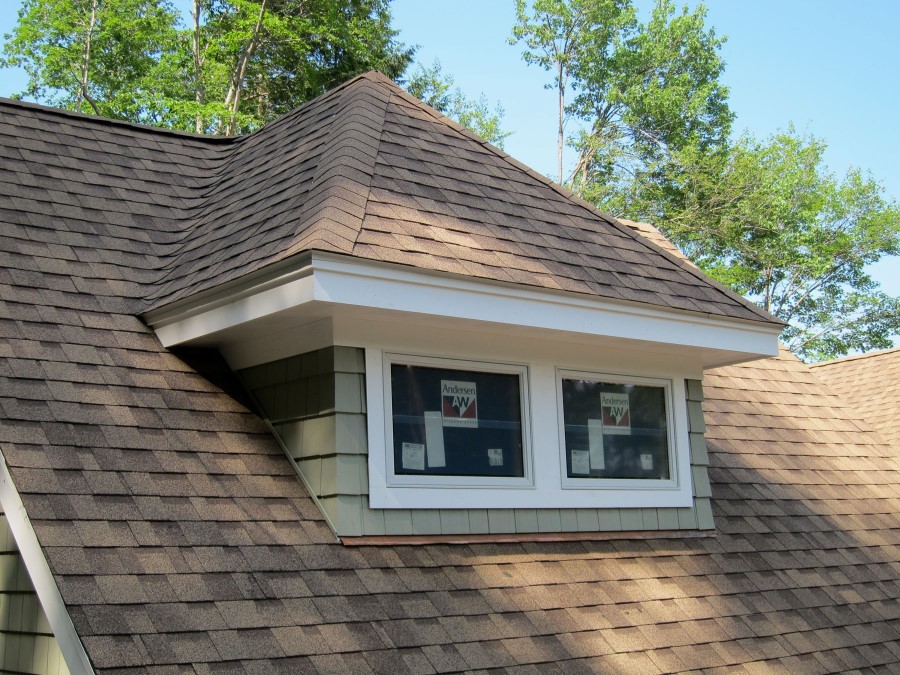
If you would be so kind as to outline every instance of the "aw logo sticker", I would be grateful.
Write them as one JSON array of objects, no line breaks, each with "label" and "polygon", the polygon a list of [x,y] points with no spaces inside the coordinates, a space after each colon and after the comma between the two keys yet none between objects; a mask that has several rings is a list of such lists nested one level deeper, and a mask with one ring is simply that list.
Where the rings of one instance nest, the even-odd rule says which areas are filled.
[{"label": "aw logo sticker", "polygon": [[449,381],[441,380],[442,411],[443,427],[459,427],[478,428],[476,383],[472,382]]},{"label": "aw logo sticker", "polygon": [[601,402],[603,433],[613,435],[630,435],[631,431],[629,398],[628,394],[616,393],[601,393]]}]

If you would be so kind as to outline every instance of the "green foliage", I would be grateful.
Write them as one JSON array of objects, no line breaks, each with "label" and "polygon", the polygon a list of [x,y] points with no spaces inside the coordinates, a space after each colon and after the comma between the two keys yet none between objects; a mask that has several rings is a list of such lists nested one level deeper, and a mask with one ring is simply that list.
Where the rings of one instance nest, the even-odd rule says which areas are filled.
[{"label": "green foliage", "polygon": [[161,50],[167,45],[176,21],[176,13],[168,0],[25,0],[19,11],[18,23],[12,34],[7,35],[0,67],[17,66],[24,69],[28,77],[26,89],[18,95],[60,107],[103,115],[131,119],[139,118],[141,113],[141,91],[146,87],[149,75],[155,67]]},{"label": "green foliage", "polygon": [[[613,212],[622,212],[635,191],[645,182],[656,180],[672,152],[693,144],[707,153],[719,148],[729,136],[732,115],[727,105],[727,89],[718,81],[724,65],[719,53],[724,40],[705,26],[706,9],[701,3],[692,13],[685,7],[679,14],[671,0],[657,0],[648,22],[641,23],[630,0],[535,0],[529,13],[525,0],[517,0],[517,23],[513,30],[513,42],[525,42],[524,60],[554,72],[553,85],[559,92],[558,163],[562,183],[562,137],[565,118],[580,120],[582,126],[571,143],[579,155],[568,184],[579,194]],[[569,103],[564,105],[566,95],[573,95]]]},{"label": "green foliage", "polygon": [[661,181],[644,191],[643,215],[649,215],[676,244],[709,274],[754,301],[789,324],[781,337],[792,350],[810,361],[832,358],[854,351],[891,347],[890,336],[900,330],[900,299],[886,296],[864,268],[883,256],[900,254],[900,210],[895,203],[886,199],[878,182],[854,168],[839,180],[825,168],[823,157],[826,146],[822,140],[804,137],[791,129],[760,142],[745,134],[725,154],[703,154],[694,146],[678,154],[672,164],[667,181]]},{"label": "green foliage", "polygon": [[[168,0],[25,0],[15,31],[6,37],[4,65],[24,66],[29,76],[29,86],[20,95],[54,105],[93,112],[112,117],[207,133],[241,133],[255,128],[361,72],[376,69],[391,77],[399,77],[410,62],[413,51],[397,42],[386,0],[194,0],[191,21],[185,26]],[[89,44],[90,59],[84,58]]]},{"label": "green foliage", "polygon": [[570,143],[579,154],[568,184],[575,192],[609,213],[655,223],[708,273],[789,323],[781,338],[804,359],[832,358],[854,350],[890,347],[890,335],[900,331],[900,300],[885,295],[864,269],[882,256],[900,253],[900,215],[873,179],[854,169],[840,181],[826,171],[822,158],[824,143],[789,131],[762,142],[746,136],[732,145],[728,139],[733,116],[727,105],[728,90],[719,82],[725,64],[719,54],[724,41],[705,25],[705,6],[676,11],[673,0],[657,0],[647,23],[639,21],[630,0],[537,0],[530,6],[519,0],[512,42],[524,42],[523,59],[554,73],[551,85],[559,91],[559,170],[562,183],[561,154],[564,116],[580,121],[581,127]]},{"label": "green foliage", "polygon": [[558,183],[563,184],[563,161],[564,133],[567,116],[572,110],[566,107],[566,98],[571,88],[580,89],[585,74],[590,70],[597,74],[603,69],[608,46],[632,32],[635,22],[635,13],[628,0],[534,0],[530,7],[525,0],[516,0],[516,20],[509,43],[524,43],[523,59],[530,64],[537,65],[553,73],[552,83],[544,86],[556,89],[558,104],[557,145],[557,161]]},{"label": "green foliage", "polygon": [[436,59],[429,68],[419,64],[404,87],[413,95],[432,107],[450,117],[485,140],[501,148],[503,147],[504,139],[511,134],[502,130],[503,107],[498,103],[492,111],[483,93],[477,100],[469,100],[458,87],[454,87],[454,80],[452,76],[443,73],[440,62]]}]

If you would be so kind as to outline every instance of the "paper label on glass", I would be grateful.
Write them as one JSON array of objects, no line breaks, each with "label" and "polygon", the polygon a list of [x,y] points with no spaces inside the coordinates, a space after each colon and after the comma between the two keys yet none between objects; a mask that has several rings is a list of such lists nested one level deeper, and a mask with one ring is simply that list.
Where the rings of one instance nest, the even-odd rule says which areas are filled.
[{"label": "paper label on glass", "polygon": [[630,435],[631,431],[629,398],[628,394],[616,393],[601,393],[601,404],[603,431],[605,434],[616,435]]},{"label": "paper label on glass", "polygon": [[463,427],[478,428],[477,402],[476,383],[472,382],[452,381],[441,380],[442,411],[443,427]]},{"label": "paper label on glass", "polygon": [[588,450],[575,450],[574,448],[571,452],[571,468],[573,474],[577,474],[586,475],[590,474],[590,454]]},{"label": "paper label on glass", "polygon": [[588,419],[589,454],[590,464],[590,468],[594,470],[601,470],[605,469],[605,458],[603,438],[604,428],[602,419]]},{"label": "paper label on glass", "polygon": [[491,448],[487,450],[488,457],[488,461],[490,466],[503,466],[503,450],[499,448]]},{"label": "paper label on glass", "polygon": [[649,453],[642,453],[640,456],[641,466],[642,470],[649,471],[653,469],[654,462],[653,461],[653,455]]},{"label": "paper label on glass", "polygon": [[402,445],[402,468],[406,470],[413,470],[424,471],[425,467],[425,446],[422,444],[409,443],[405,442]]},{"label": "paper label on glass", "polygon": [[426,446],[427,460],[429,468],[445,467],[446,465],[442,419],[441,411],[425,411],[424,413],[426,440]]}]

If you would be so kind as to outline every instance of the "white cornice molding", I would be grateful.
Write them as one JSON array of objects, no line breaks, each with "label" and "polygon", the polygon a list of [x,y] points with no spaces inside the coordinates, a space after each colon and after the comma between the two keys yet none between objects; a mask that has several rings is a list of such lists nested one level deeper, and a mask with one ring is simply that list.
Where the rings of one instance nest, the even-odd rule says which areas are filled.
[{"label": "white cornice molding", "polygon": [[67,667],[72,675],[87,675],[95,673],[63,601],[59,589],[38,541],[20,496],[12,480],[5,458],[0,451],[0,501],[16,543],[46,616],[59,646]]},{"label": "white cornice molding", "polygon": [[199,299],[149,313],[145,317],[166,347],[206,338],[285,311],[310,312],[315,307],[334,310],[398,312],[447,320],[521,327],[706,349],[763,357],[777,355],[777,339],[781,325],[656,307],[577,294],[456,276],[326,253],[313,253],[290,268],[280,269],[268,275]]}]

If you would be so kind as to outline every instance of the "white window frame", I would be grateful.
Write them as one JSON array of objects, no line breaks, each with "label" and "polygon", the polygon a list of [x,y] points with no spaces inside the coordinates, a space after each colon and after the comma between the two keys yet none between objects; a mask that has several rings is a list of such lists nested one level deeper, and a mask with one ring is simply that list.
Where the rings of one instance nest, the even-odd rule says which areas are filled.
[{"label": "white window frame", "polygon": [[[529,421],[531,417],[528,402],[528,366],[521,364],[486,362],[392,353],[385,353],[383,359],[383,391],[385,430],[385,468],[388,487],[404,486],[438,488],[484,488],[503,489],[533,487],[532,459]],[[519,376],[520,414],[524,475],[520,477],[410,474],[396,474],[393,431],[393,416],[391,384],[391,369],[392,365],[407,365],[450,369],[483,373],[511,374]]]},{"label": "white window frame", "polygon": [[[598,490],[603,489],[634,490],[667,490],[678,489],[678,456],[675,431],[678,425],[674,413],[673,388],[671,379],[652,378],[592,371],[557,369],[557,398],[559,433],[559,448],[560,472],[564,489]],[[602,383],[659,387],[663,389],[666,418],[666,428],[669,475],[669,479],[641,479],[578,477],[569,477],[566,454],[564,404],[562,389],[563,379],[581,380]]]},{"label": "white window frame", "polygon": [[[560,436],[561,384],[560,371],[597,375],[598,371],[581,368],[579,364],[560,366],[522,354],[514,364],[495,358],[463,358],[449,350],[425,355],[412,353],[407,349],[387,349],[377,346],[365,345],[369,490],[369,506],[373,509],[483,509],[672,508],[694,506],[691,474],[685,377],[674,368],[669,372],[659,372],[660,377],[640,377],[622,373],[621,378],[634,382],[639,380],[666,381],[670,384],[671,428],[671,481],[637,481],[618,479],[586,479],[592,483],[584,488],[569,484],[563,464],[565,448]],[[527,379],[521,378],[523,414],[528,416],[523,424],[526,478],[488,478],[493,484],[479,484],[478,477],[456,476],[394,476],[390,374],[390,362],[481,369],[488,373],[501,368],[526,369]]]}]

